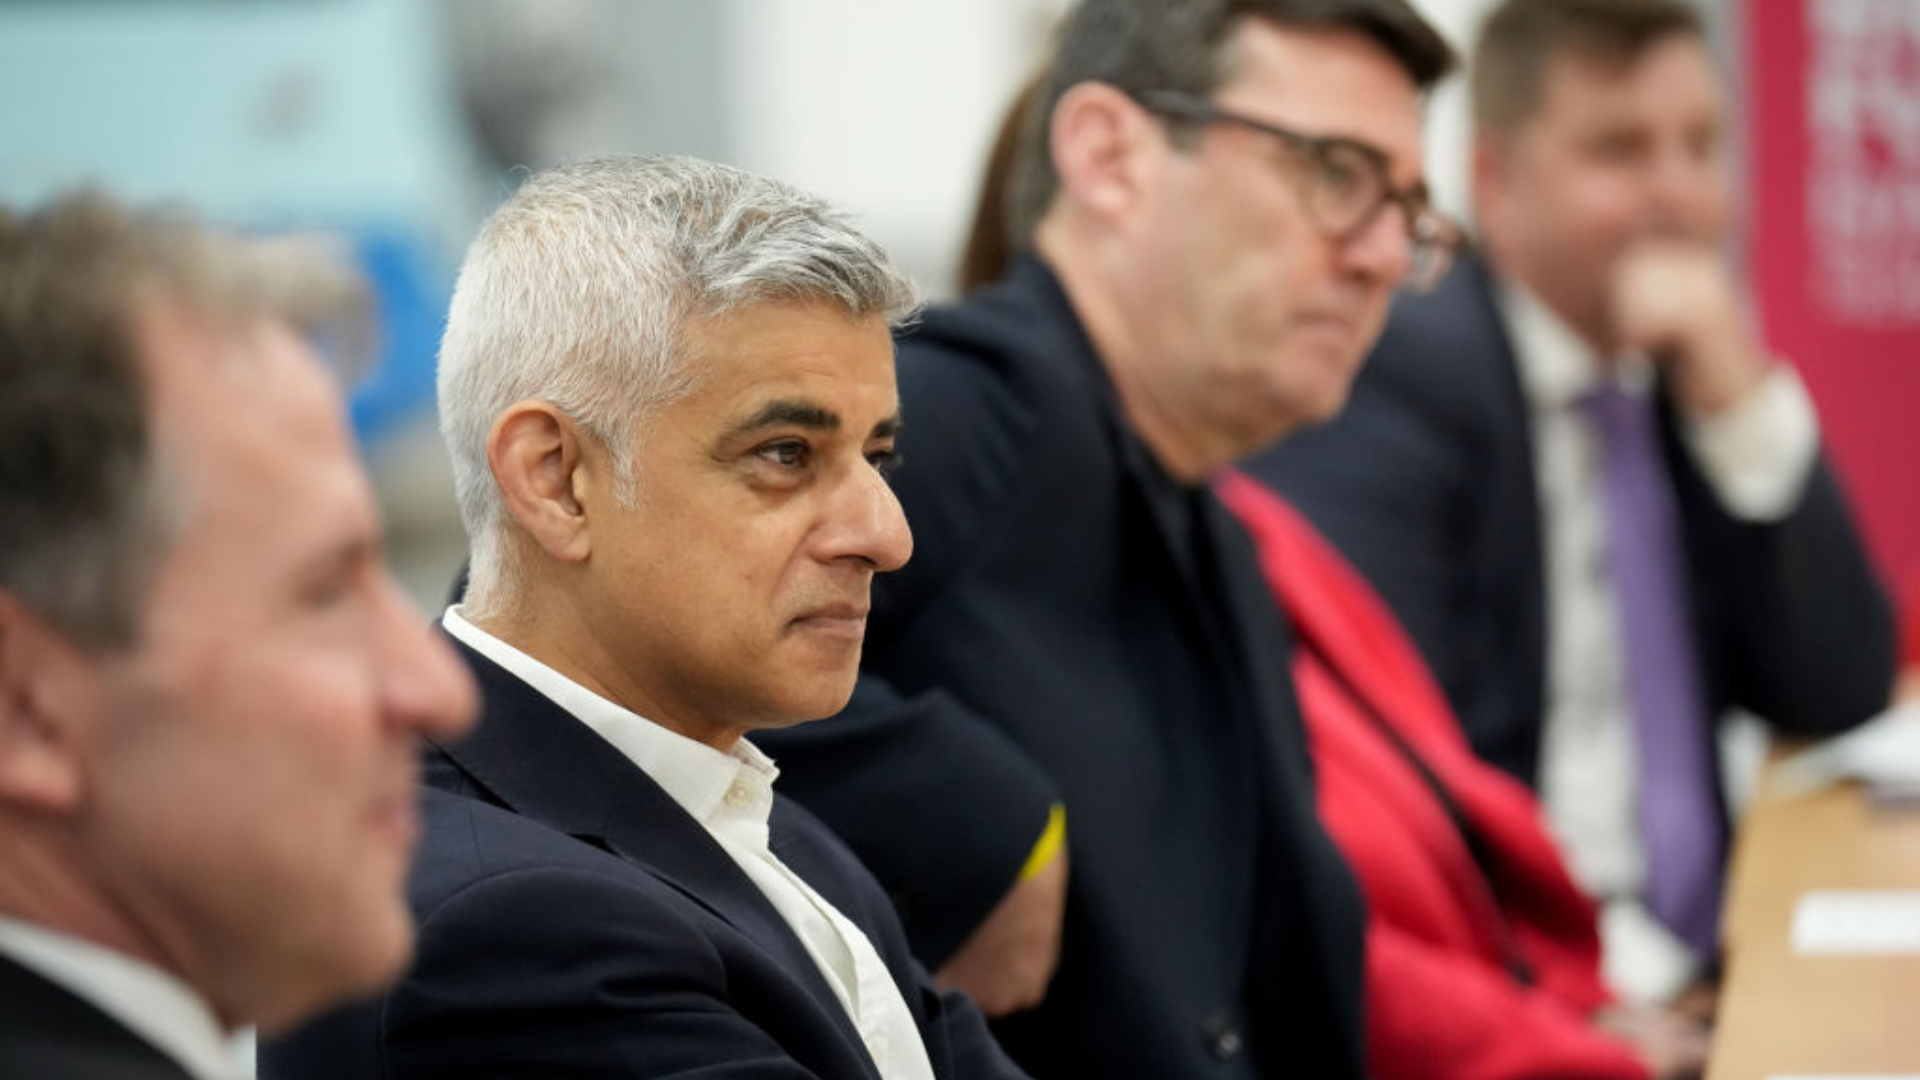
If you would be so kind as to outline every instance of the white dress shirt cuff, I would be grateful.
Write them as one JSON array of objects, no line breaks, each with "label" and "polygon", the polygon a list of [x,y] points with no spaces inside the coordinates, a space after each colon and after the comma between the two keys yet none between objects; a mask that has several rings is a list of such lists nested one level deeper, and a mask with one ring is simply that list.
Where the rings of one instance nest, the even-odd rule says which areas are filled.
[{"label": "white dress shirt cuff", "polygon": [[1735,517],[1755,524],[1782,521],[1797,507],[1819,452],[1818,416],[1802,383],[1789,364],[1776,364],[1763,382],[1734,405],[1710,417],[1688,417],[1683,426],[1684,436],[1693,455],[1725,509]]},{"label": "white dress shirt cuff", "polygon": [[1601,909],[1600,930],[1602,942],[1604,980],[1617,996],[1632,1004],[1657,1005],[1669,1002],[1694,980],[1702,967],[1699,959],[1637,900],[1607,900]]}]

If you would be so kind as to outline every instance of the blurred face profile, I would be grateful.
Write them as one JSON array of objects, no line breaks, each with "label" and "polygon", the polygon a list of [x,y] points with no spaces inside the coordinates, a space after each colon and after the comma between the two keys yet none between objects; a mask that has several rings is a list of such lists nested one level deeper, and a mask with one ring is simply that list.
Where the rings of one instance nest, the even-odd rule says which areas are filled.
[{"label": "blurred face profile", "polygon": [[903,566],[912,549],[906,519],[883,473],[893,453],[898,408],[891,335],[883,318],[855,318],[830,303],[767,303],[691,325],[684,342],[698,385],[640,425],[633,506],[624,505],[608,482],[595,485],[585,498],[593,530],[589,623],[639,699],[629,703],[649,720],[723,747],[746,730],[823,718],[845,706],[857,674],[873,576]]},{"label": "blurred face profile", "polygon": [[[1130,256],[1129,305],[1139,310],[1154,368],[1144,374],[1165,413],[1187,428],[1210,432],[1236,456],[1257,449],[1300,424],[1327,419],[1343,406],[1352,378],[1383,324],[1392,293],[1411,268],[1407,215],[1393,204],[1344,234],[1331,232],[1309,209],[1305,192],[1341,183],[1294,144],[1244,124],[1211,122],[1192,129],[1184,145],[1163,138],[1150,165],[1150,184],[1136,219],[1124,226],[1140,237]],[[1387,50],[1355,30],[1295,30],[1250,17],[1241,22],[1228,46],[1228,78],[1207,100],[1216,108],[1308,137],[1360,143],[1383,158],[1391,186],[1404,191],[1422,185],[1420,98],[1412,79]]]},{"label": "blurred face profile", "polygon": [[1678,32],[1654,43],[1627,68],[1612,67],[1569,54],[1550,61],[1539,102],[1514,133],[1483,135],[1476,153],[1475,198],[1491,255],[1502,272],[1524,284],[1600,350],[1613,351],[1610,311],[1614,275],[1623,255],[1644,239],[1680,240],[1715,246],[1725,241],[1730,219],[1730,184],[1726,169],[1723,95],[1709,55],[1697,36]]},{"label": "blurred face profile", "polygon": [[278,1028],[334,1000],[375,989],[399,973],[410,956],[412,932],[403,886],[416,831],[416,736],[455,736],[469,724],[475,696],[463,669],[404,600],[382,566],[376,509],[331,382],[305,344],[274,323],[221,331],[162,306],[149,305],[138,323],[149,388],[155,458],[173,528],[145,598],[135,645],[94,660],[79,833],[97,876],[160,963],[209,996],[223,1021]]}]

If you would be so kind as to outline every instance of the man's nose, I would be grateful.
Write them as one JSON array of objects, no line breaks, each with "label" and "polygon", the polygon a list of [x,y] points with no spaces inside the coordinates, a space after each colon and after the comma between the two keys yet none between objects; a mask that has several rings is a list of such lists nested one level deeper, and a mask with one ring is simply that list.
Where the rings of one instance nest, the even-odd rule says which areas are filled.
[{"label": "man's nose", "polygon": [[1412,249],[1411,222],[1405,208],[1396,203],[1387,203],[1360,230],[1346,238],[1340,252],[1342,264],[1351,270],[1364,274],[1389,286],[1397,285],[1410,272],[1412,265]]},{"label": "man's nose", "polygon": [[387,722],[392,726],[437,739],[457,739],[471,728],[478,709],[478,693],[472,678],[449,644],[429,627],[390,579],[383,578],[379,634],[374,646],[378,651],[381,704]]},{"label": "man's nose", "polygon": [[837,494],[832,510],[833,518],[827,533],[828,559],[855,558],[868,563],[877,572],[890,572],[904,566],[912,554],[913,540],[903,509],[891,487],[879,471],[863,463]]}]

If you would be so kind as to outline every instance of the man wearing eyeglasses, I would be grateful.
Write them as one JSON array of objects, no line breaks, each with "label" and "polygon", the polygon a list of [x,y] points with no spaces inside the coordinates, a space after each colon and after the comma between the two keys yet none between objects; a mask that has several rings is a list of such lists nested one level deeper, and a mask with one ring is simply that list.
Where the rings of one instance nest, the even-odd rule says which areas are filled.
[{"label": "man wearing eyeglasses", "polygon": [[1431,295],[1402,302],[1340,420],[1271,451],[1250,468],[1285,493],[1368,574],[1423,649],[1480,755],[1536,786],[1579,882],[1601,902],[1607,975],[1628,998],[1657,1002],[1711,982],[1728,830],[1714,735],[1734,707],[1801,734],[1840,730],[1881,709],[1892,685],[1892,621],[1837,486],[1821,458],[1817,419],[1792,370],[1763,351],[1724,256],[1733,221],[1724,96],[1697,14],[1678,0],[1509,0],[1490,15],[1473,58],[1474,202],[1485,248]]},{"label": "man wearing eyeglasses", "polygon": [[1000,1016],[995,1033],[1035,1077],[1361,1077],[1361,903],[1352,878],[1314,817],[1311,769],[1284,660],[1290,641],[1242,533],[1207,488],[1216,470],[1298,426],[1335,413],[1401,282],[1446,260],[1451,230],[1427,209],[1422,180],[1421,93],[1452,64],[1448,47],[1402,0],[1240,3],[1163,0],[1087,0],[1070,14],[1030,123],[1007,234],[1026,251],[999,281],[956,306],[935,310],[899,344],[903,466],[895,481],[919,544],[914,564],[877,587],[861,683],[843,716],[771,740],[792,790],[847,837],[895,896],[920,958]]}]

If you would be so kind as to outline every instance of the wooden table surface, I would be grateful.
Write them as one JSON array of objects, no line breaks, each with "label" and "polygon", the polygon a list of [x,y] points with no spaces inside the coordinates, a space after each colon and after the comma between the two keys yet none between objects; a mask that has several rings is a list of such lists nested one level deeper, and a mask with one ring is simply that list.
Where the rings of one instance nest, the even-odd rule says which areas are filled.
[{"label": "wooden table surface", "polygon": [[1779,799],[1770,766],[1757,797],[1748,808],[1734,851],[1726,922],[1727,964],[1719,1022],[1706,1080],[1758,1080],[1781,1075],[1920,1074],[1920,956],[1806,956],[1793,953],[1789,932],[1800,895],[1812,889],[1920,889],[1920,812],[1875,809],[1859,787],[1850,784],[1795,799]]}]

